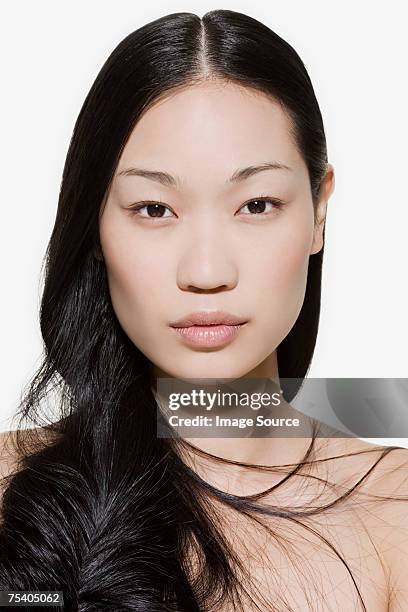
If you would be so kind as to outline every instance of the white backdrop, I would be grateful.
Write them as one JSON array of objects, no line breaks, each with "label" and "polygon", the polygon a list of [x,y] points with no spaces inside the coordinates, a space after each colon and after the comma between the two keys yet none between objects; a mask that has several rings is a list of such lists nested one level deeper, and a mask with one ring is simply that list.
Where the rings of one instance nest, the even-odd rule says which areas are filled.
[{"label": "white backdrop", "polygon": [[[325,124],[330,162],[335,166],[336,190],[329,202],[326,230],[321,320],[317,344],[309,377],[408,377],[408,366],[406,357],[408,298],[406,286],[408,201],[406,190],[408,129],[406,114],[408,106],[407,68],[408,46],[403,2],[375,3],[371,1],[326,3],[322,0],[312,2],[238,1],[177,3],[156,1],[138,4],[134,1],[25,1],[3,5],[1,32],[1,116],[1,278],[3,291],[0,303],[1,344],[1,387],[0,430],[8,430],[23,387],[39,365],[42,347],[38,320],[40,268],[54,221],[63,164],[76,117],[99,70],[115,46],[131,31],[167,13],[187,11],[200,15],[217,8],[239,10],[264,22],[292,45],[301,56],[312,79]],[[407,439],[383,440],[384,444],[408,445]]]}]

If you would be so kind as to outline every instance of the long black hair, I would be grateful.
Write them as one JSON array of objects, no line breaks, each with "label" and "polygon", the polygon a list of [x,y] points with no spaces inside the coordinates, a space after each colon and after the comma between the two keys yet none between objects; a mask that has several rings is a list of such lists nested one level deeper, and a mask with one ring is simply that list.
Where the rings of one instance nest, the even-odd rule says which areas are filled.
[{"label": "long black hair", "polygon": [[[245,566],[221,527],[221,511],[224,507],[260,525],[262,515],[302,525],[300,518],[317,512],[262,505],[262,495],[244,497],[225,493],[204,481],[182,458],[183,440],[156,438],[156,404],[150,383],[150,363],[123,331],[112,308],[104,263],[100,256],[98,220],[119,159],[130,133],[143,112],[165,95],[206,79],[217,78],[263,92],[279,102],[290,118],[294,139],[308,168],[312,198],[316,205],[327,162],[326,140],[321,114],[308,73],[295,50],[267,26],[246,15],[228,10],[213,10],[200,17],[190,13],[174,13],[158,19],[129,34],[110,55],[91,88],[76,121],[64,168],[55,224],[46,253],[40,320],[45,357],[22,398],[15,442],[19,459],[17,468],[5,479],[0,534],[0,589],[5,590],[63,590],[65,610],[197,611],[220,610],[224,601],[233,602],[234,610],[248,610],[249,602],[259,610],[291,610],[282,593],[276,592],[272,601],[260,603]],[[303,378],[307,375],[315,345],[319,319],[323,249],[310,257],[305,298],[298,320],[277,349],[280,378]],[[314,436],[303,460],[289,471],[284,481],[311,462]],[[51,421],[42,409],[48,398],[56,415]],[[39,427],[21,432],[26,421]],[[295,387],[285,396],[288,401],[297,393]],[[279,535],[269,529],[273,543]],[[364,603],[355,583],[364,610]]]}]

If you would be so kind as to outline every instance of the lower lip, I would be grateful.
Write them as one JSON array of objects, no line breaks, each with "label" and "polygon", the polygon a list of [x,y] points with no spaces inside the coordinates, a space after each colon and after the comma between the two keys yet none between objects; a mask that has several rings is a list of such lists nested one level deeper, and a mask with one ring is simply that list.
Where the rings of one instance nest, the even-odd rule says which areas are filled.
[{"label": "lower lip", "polygon": [[206,325],[202,326],[196,325],[188,327],[172,327],[186,343],[193,346],[210,347],[220,346],[226,344],[234,339],[245,324],[245,323],[237,325],[227,325],[223,324],[217,325]]}]

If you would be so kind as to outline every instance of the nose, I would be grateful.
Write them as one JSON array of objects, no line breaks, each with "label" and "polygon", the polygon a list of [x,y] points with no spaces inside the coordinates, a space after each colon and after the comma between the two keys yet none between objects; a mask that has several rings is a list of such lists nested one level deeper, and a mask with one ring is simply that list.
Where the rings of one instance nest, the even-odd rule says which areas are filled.
[{"label": "nose", "polygon": [[229,243],[220,227],[214,227],[214,223],[209,225],[203,225],[194,232],[190,233],[187,244],[182,250],[182,255],[178,263],[177,278],[178,285],[181,290],[198,293],[203,292],[219,292],[233,289],[238,283],[238,269],[234,254],[234,247]]}]

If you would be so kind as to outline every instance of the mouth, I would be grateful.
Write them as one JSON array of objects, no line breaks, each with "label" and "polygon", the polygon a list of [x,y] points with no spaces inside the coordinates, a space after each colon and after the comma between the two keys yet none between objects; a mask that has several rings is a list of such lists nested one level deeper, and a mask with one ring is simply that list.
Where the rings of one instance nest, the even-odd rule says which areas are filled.
[{"label": "mouth", "polygon": [[241,329],[245,326],[247,322],[235,324],[227,324],[223,323],[219,324],[209,324],[203,325],[195,324],[183,327],[172,327],[179,337],[187,344],[191,346],[208,347],[217,347],[225,345],[232,341],[239,333]]},{"label": "mouth", "polygon": [[200,311],[191,313],[170,324],[173,327],[177,328],[182,327],[184,328],[192,326],[209,326],[224,325],[231,326],[244,324],[248,321],[246,318],[224,311],[219,310],[215,311]]}]

